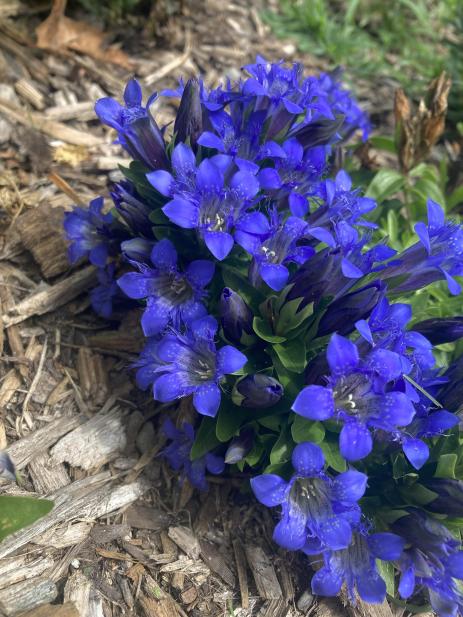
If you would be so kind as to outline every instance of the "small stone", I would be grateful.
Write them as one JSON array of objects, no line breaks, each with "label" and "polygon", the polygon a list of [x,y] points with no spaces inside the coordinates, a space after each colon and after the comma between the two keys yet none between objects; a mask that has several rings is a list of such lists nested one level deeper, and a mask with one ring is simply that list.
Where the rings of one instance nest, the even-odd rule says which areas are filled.
[{"label": "small stone", "polygon": [[77,569],[79,569],[80,565],[80,560],[76,558],[72,560],[71,563],[72,568]]},{"label": "small stone", "polygon": [[282,48],[284,56],[291,56],[295,54],[296,52],[296,46],[293,44],[291,43],[287,43],[289,44],[285,44]]},{"label": "small stone", "polygon": [[314,601],[314,597],[312,593],[308,590],[307,590],[302,593],[302,594],[297,601],[296,605],[298,610],[304,613],[311,607]]}]

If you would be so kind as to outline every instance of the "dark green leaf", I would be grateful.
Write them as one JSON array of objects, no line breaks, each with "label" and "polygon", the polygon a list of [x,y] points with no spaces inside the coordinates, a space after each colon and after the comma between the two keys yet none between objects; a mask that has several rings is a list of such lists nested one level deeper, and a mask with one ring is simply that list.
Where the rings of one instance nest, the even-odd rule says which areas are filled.
[{"label": "dark green leaf", "polygon": [[290,460],[291,454],[292,449],[294,445],[289,435],[287,430],[281,431],[281,433],[273,447],[270,453],[270,463],[274,465],[286,462]]},{"label": "dark green leaf", "polygon": [[214,448],[220,443],[216,436],[216,421],[214,418],[204,417],[197,431],[195,440],[190,453],[190,459],[193,460],[198,459]]},{"label": "dark green leaf", "polygon": [[328,441],[325,441],[319,444],[323,451],[325,458],[326,464],[334,470],[340,473],[346,471],[347,467],[345,459],[341,455],[337,443],[332,442]]},{"label": "dark green leaf", "polygon": [[323,441],[325,434],[325,430],[323,424],[319,422],[308,420],[296,414],[294,421],[291,426],[291,431],[292,437],[295,443],[310,442],[317,444],[319,444]]},{"label": "dark green leaf", "polygon": [[51,511],[54,505],[53,501],[20,496],[0,495],[0,541],[12,533],[29,525],[41,518]]},{"label": "dark green leaf", "polygon": [[282,344],[274,344],[274,350],[284,367],[289,371],[296,373],[302,373],[306,367],[307,363],[306,358],[306,350],[304,341],[301,339],[296,339]]},{"label": "dark green leaf", "polygon": [[438,460],[437,467],[434,477],[443,478],[455,479],[455,469],[458,459],[458,455],[455,453],[450,453],[441,455]]},{"label": "dark green leaf", "polygon": [[275,335],[273,331],[269,322],[260,317],[254,317],[253,324],[253,328],[256,334],[262,339],[268,342],[273,343],[281,343],[287,340],[285,337]]},{"label": "dark green leaf", "polygon": [[376,561],[377,568],[380,575],[386,583],[386,587],[387,593],[391,596],[395,596],[395,572],[394,565],[390,562],[388,562],[378,559]]},{"label": "dark green leaf", "polygon": [[391,169],[381,169],[375,176],[368,187],[365,194],[367,197],[371,197],[379,202],[393,195],[403,188],[405,180],[403,174]]}]

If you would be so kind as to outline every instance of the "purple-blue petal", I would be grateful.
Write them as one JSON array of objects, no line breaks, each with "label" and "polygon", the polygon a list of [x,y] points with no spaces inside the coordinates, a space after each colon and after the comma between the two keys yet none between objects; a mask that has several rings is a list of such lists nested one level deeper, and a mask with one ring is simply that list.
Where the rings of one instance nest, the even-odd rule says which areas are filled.
[{"label": "purple-blue petal", "polygon": [[296,472],[301,475],[307,477],[312,477],[318,475],[324,467],[325,460],[322,449],[317,445],[309,442],[305,442],[297,445],[293,451],[292,456],[292,464]]},{"label": "purple-blue petal", "polygon": [[194,392],[193,399],[193,404],[198,413],[206,416],[215,417],[220,406],[221,394],[220,390],[215,383],[209,383],[201,386]]},{"label": "purple-blue petal", "polygon": [[124,93],[124,100],[127,106],[140,106],[142,102],[142,91],[140,85],[136,79],[132,78],[128,82],[125,88]]},{"label": "purple-blue petal", "polygon": [[194,204],[182,198],[177,197],[166,204],[162,209],[165,215],[174,223],[183,228],[190,229],[197,227],[199,215],[198,207]]},{"label": "purple-blue petal", "polygon": [[404,442],[402,446],[404,452],[407,458],[414,468],[418,470],[425,464],[429,457],[429,448],[426,443],[419,439],[415,438],[407,437]]},{"label": "purple-blue petal", "polygon": [[95,112],[101,122],[117,130],[121,130],[120,118],[123,107],[113,98],[106,97],[98,100],[95,105]]},{"label": "purple-blue petal", "polygon": [[347,420],[342,428],[339,439],[339,445],[342,456],[348,461],[357,461],[362,459],[368,455],[371,451],[373,446],[371,434],[367,427],[362,423],[355,420]]},{"label": "purple-blue petal", "polygon": [[220,231],[204,231],[203,234],[204,241],[208,249],[217,260],[221,261],[227,257],[233,248],[234,242],[233,236],[228,233]]},{"label": "purple-blue petal", "polygon": [[188,265],[186,271],[186,275],[188,279],[195,287],[202,288],[209,284],[213,277],[215,269],[214,263],[208,260],[195,260]]},{"label": "purple-blue petal", "polygon": [[376,558],[387,561],[393,560],[397,560],[400,558],[405,547],[405,540],[401,537],[395,534],[386,532],[380,532],[368,536],[367,541],[370,551]]},{"label": "purple-blue petal", "polygon": [[153,248],[151,254],[151,260],[154,265],[162,269],[172,269],[176,267],[178,258],[176,249],[175,248],[171,241],[166,238],[156,243]]},{"label": "purple-blue petal", "polygon": [[367,485],[368,478],[365,474],[352,469],[338,475],[333,482],[333,495],[336,500],[337,501],[344,505],[350,505],[358,501],[364,495]]},{"label": "purple-blue petal", "polygon": [[220,348],[217,354],[217,367],[218,371],[221,375],[234,373],[239,370],[246,364],[247,360],[246,356],[234,347],[229,345]]},{"label": "purple-blue petal", "polygon": [[250,483],[252,491],[259,502],[268,507],[272,507],[282,504],[286,497],[287,484],[280,476],[273,474],[262,474],[251,479]]},{"label": "purple-blue petal", "polygon": [[348,374],[358,366],[360,360],[357,347],[353,342],[346,338],[335,333],[332,336],[328,345],[327,352],[327,360],[333,376],[340,377]]},{"label": "purple-blue petal", "polygon": [[304,388],[299,394],[295,400],[291,408],[297,414],[312,420],[326,420],[334,415],[335,407],[333,395],[333,391],[329,388],[317,385],[311,385]]},{"label": "purple-blue petal", "polygon": [[289,272],[285,265],[279,264],[271,264],[263,263],[260,268],[260,274],[265,283],[272,289],[275,291],[281,291],[286,284],[289,277]]},{"label": "purple-blue petal", "polygon": [[172,189],[175,183],[173,176],[168,172],[164,170],[157,170],[146,174],[146,177],[149,182],[158,192],[167,197],[172,196]]}]

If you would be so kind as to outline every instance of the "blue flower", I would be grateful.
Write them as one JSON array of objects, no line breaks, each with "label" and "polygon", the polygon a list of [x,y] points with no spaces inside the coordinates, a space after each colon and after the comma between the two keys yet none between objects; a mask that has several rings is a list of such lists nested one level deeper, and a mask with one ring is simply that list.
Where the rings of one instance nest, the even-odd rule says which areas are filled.
[{"label": "blue flower", "polygon": [[428,224],[419,221],[415,226],[415,230],[420,240],[401,253],[389,268],[382,271],[381,276],[385,279],[392,279],[389,284],[396,292],[411,291],[422,288],[437,280],[446,279],[449,291],[453,295],[458,295],[462,289],[453,276],[463,275],[463,227],[457,223],[446,221],[444,213],[440,205],[428,198],[427,206],[428,216]]},{"label": "blue flower", "polygon": [[73,264],[86,256],[94,266],[104,267],[107,262],[109,256],[114,254],[117,246],[111,225],[115,222],[111,213],[103,214],[103,208],[104,202],[103,197],[98,197],[90,202],[88,209],[76,207],[70,212],[66,212],[64,218],[64,228],[68,239],[71,243],[68,250],[69,260]]},{"label": "blue flower", "polygon": [[149,112],[149,107],[156,98],[156,93],[149,98],[145,108],[142,104],[142,93],[140,85],[134,78],[127,83],[124,93],[125,107],[114,99],[107,97],[99,99],[95,106],[95,113],[103,123],[115,129],[118,133],[118,141],[134,159],[139,160],[152,169],[165,168],[168,164],[163,137],[156,123]]},{"label": "blue flower", "polygon": [[222,290],[219,302],[218,310],[223,331],[225,336],[230,342],[248,345],[255,341],[255,337],[252,325],[253,323],[253,314],[251,310],[240,294],[227,287]]},{"label": "blue flower", "polygon": [[90,291],[90,298],[92,307],[97,314],[107,319],[111,317],[113,309],[113,301],[119,294],[119,290],[114,276],[115,272],[115,268],[114,264],[110,264],[104,268],[99,268],[97,274],[99,285]]},{"label": "blue flower", "polygon": [[295,472],[289,482],[285,482],[279,475],[265,474],[254,477],[251,481],[252,490],[259,501],[269,507],[282,506],[280,522],[275,527],[273,538],[279,545],[290,550],[302,549],[313,555],[328,549],[336,550],[346,548],[351,543],[352,537],[351,524],[360,520],[360,510],[356,502],[363,496],[366,488],[367,476],[355,470],[348,470],[333,479],[323,472],[325,460],[321,448],[314,444],[308,442],[297,445],[292,454],[292,464]]},{"label": "blue flower", "polygon": [[144,203],[131,182],[124,180],[113,185],[110,193],[115,205],[118,214],[128,227],[133,234],[148,238],[153,238],[152,228],[152,224],[149,217],[152,210],[149,206]]},{"label": "blue flower", "polygon": [[432,607],[440,617],[455,617],[463,608],[463,594],[454,579],[463,580],[463,554],[461,544],[441,522],[422,511],[415,509],[409,509],[409,514],[398,519],[392,526],[394,532],[403,537],[407,545],[407,549],[399,563],[401,574],[399,586],[399,594],[407,600],[413,593],[416,586],[423,586],[427,589]]},{"label": "blue flower", "polygon": [[[237,242],[254,257],[250,270],[250,278],[252,283],[256,285],[262,279],[272,290],[279,291],[288,283],[289,271],[286,264],[291,262],[302,264],[316,252],[312,247],[306,245],[298,246],[298,241],[304,238],[308,226],[302,219],[292,216],[282,222],[276,211],[272,210],[270,214],[270,222],[265,223],[265,217],[260,213],[252,213],[240,220],[236,237]],[[262,217],[255,229],[250,223],[250,218],[256,216]]]},{"label": "blue flower", "polygon": [[386,596],[386,584],[378,572],[376,562],[377,558],[386,561],[390,561],[399,559],[405,546],[405,541],[398,535],[386,532],[370,534],[360,526],[352,535],[352,541],[349,546],[341,550],[327,551],[323,554],[324,566],[316,572],[312,579],[312,590],[314,594],[326,596],[336,596],[341,590],[343,584],[345,583],[351,600],[355,605],[355,589],[362,600],[369,603],[382,603]]},{"label": "blue flower", "polygon": [[163,402],[170,402],[186,396],[193,395],[193,405],[200,414],[214,417],[217,413],[220,404],[221,396],[219,385],[225,375],[234,373],[242,368],[248,359],[234,347],[227,345],[217,350],[214,340],[218,327],[216,320],[210,316],[205,316],[191,322],[184,333],[175,332],[167,334],[157,342],[150,341],[138,362],[137,382],[146,388],[152,383],[154,399]]},{"label": "blue flower", "polygon": [[304,388],[293,403],[292,410],[303,417],[313,420],[325,420],[333,418],[342,424],[339,440],[341,454],[347,461],[356,461],[365,457],[371,452],[373,445],[371,430],[381,430],[394,436],[399,427],[404,427],[410,424],[415,414],[414,406],[405,393],[392,389],[394,382],[402,376],[404,368],[400,355],[382,348],[373,349],[362,361],[356,344],[337,334],[333,334],[327,349],[327,361],[332,374],[328,381],[328,386],[310,385]]},{"label": "blue flower", "polygon": [[197,260],[190,263],[184,273],[179,272],[177,264],[178,259],[177,252],[169,239],[163,239],[155,244],[151,253],[151,261],[154,267],[150,267],[144,263],[134,263],[141,272],[128,272],[118,279],[118,285],[128,297],[135,299],[147,299],[147,305],[141,321],[143,330],[146,336],[158,335],[168,324],[172,324],[176,329],[180,329],[182,325],[205,315],[207,311],[202,302],[206,294],[204,287],[209,284],[214,274],[214,264],[206,260]]},{"label": "blue flower", "polygon": [[217,476],[224,471],[225,465],[223,457],[210,453],[203,456],[192,461],[190,457],[191,450],[195,437],[194,429],[191,424],[185,422],[181,429],[176,428],[172,421],[168,417],[165,421],[162,428],[164,434],[172,442],[162,450],[162,454],[166,459],[174,471],[180,472],[180,478],[182,482],[186,478],[194,487],[204,491],[208,488],[206,477],[206,471]]},{"label": "blue flower", "polygon": [[223,260],[232,250],[234,243],[233,231],[236,223],[248,208],[259,189],[259,183],[253,174],[246,171],[239,171],[233,174],[227,183],[221,165],[224,160],[220,156],[204,160],[196,169],[195,158],[191,148],[179,143],[175,148],[172,157],[173,175],[165,171],[161,170],[147,174],[148,181],[160,192],[171,199],[163,208],[163,212],[174,224],[187,229],[196,229],[210,251],[219,260]]}]

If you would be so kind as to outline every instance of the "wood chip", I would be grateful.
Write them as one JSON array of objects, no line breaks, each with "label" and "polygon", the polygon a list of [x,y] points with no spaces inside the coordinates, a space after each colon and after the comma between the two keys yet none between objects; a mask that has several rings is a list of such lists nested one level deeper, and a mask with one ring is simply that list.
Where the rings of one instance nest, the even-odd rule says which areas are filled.
[{"label": "wood chip", "polygon": [[73,603],[66,603],[61,605],[50,605],[52,604],[43,605],[40,607],[29,612],[22,614],[21,617],[81,617],[77,609]]},{"label": "wood chip", "polygon": [[77,571],[68,578],[64,590],[64,597],[65,601],[73,603],[77,610],[80,617],[104,617],[103,606],[103,599],[100,593],[95,588],[92,582],[81,572]]},{"label": "wood chip", "polygon": [[0,561],[0,589],[4,589],[21,581],[40,576],[53,567],[54,563],[53,558],[46,556],[42,556],[36,557],[31,560],[25,555],[20,555],[11,558],[7,558]]},{"label": "wood chip", "polygon": [[243,547],[241,542],[238,538],[233,541],[233,546],[240,590],[241,600],[241,605],[243,609],[247,609],[249,606],[249,592],[247,576],[247,564]]},{"label": "wood chip", "polygon": [[282,591],[274,568],[271,560],[261,547],[257,546],[247,545],[245,551],[249,566],[253,575],[259,595],[263,598],[269,600],[276,600],[282,598]]},{"label": "wood chip", "polygon": [[77,361],[77,368],[79,375],[79,382],[84,400],[91,400],[95,406],[102,405],[108,397],[109,391],[109,384],[108,375],[104,363],[103,357],[99,354],[92,352],[89,348],[81,347],[78,352]]},{"label": "wood chip", "polygon": [[34,315],[40,315],[57,309],[76,297],[93,286],[97,282],[96,269],[94,266],[87,266],[61,281],[51,286],[47,286],[27,297],[17,305],[5,316],[3,316],[3,320],[6,327],[19,323],[29,318]]},{"label": "wood chip", "polygon": [[125,519],[128,526],[140,529],[145,529],[154,531],[158,531],[162,529],[167,528],[171,521],[171,517],[166,513],[159,509],[135,504],[125,511]]},{"label": "wood chip", "polygon": [[183,551],[190,557],[193,559],[198,559],[201,552],[201,548],[198,540],[192,530],[184,526],[177,526],[175,527],[169,527],[168,534],[169,538]]},{"label": "wood chip", "polygon": [[15,223],[24,246],[31,252],[35,260],[39,265],[45,278],[54,277],[69,270],[69,263],[66,244],[64,240],[64,234],[56,231],[62,229],[64,208],[51,208],[48,203],[43,203],[35,208],[26,211],[18,217]]},{"label": "wood chip", "polygon": [[46,495],[54,492],[70,483],[70,479],[65,467],[62,463],[57,463],[46,453],[41,453],[29,464],[29,470],[36,492],[42,495]]},{"label": "wood chip", "polygon": [[229,587],[234,588],[235,584],[235,577],[225,561],[224,557],[219,552],[216,546],[213,544],[204,540],[200,540],[201,556],[210,569],[221,577],[223,580]]},{"label": "wood chip", "polygon": [[22,469],[41,453],[57,442],[60,437],[71,431],[85,421],[85,417],[77,416],[59,418],[53,421],[42,428],[29,434],[25,437],[11,444],[6,450],[18,470]]},{"label": "wood chip", "polygon": [[66,523],[59,527],[55,527],[33,539],[33,543],[45,547],[52,547],[58,549],[66,548],[80,544],[88,537],[92,529],[92,524],[84,521],[70,524]]},{"label": "wood chip", "polygon": [[39,577],[25,580],[0,591],[0,610],[8,617],[12,617],[33,609],[43,604],[52,602],[58,596],[58,591],[55,583],[45,578]]},{"label": "wood chip", "polygon": [[125,447],[126,443],[125,424],[123,420],[125,413],[117,408],[109,413],[99,413],[86,422],[63,437],[51,450],[51,456],[55,464],[65,462],[73,466],[88,470],[99,467],[116,457]]},{"label": "wood chip", "polygon": [[80,131],[58,122],[51,120],[42,113],[26,111],[15,105],[6,99],[0,97],[0,112],[8,117],[9,120],[13,120],[21,124],[34,129],[50,136],[55,139],[59,139],[65,142],[77,145],[82,145],[90,147],[99,145],[103,143],[103,139],[94,135],[87,131]]}]

